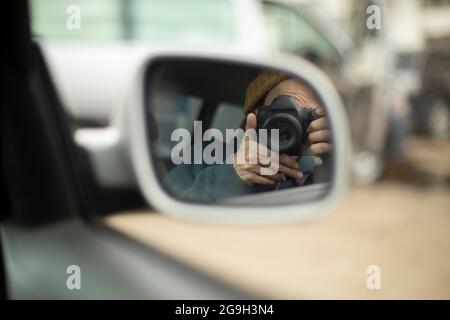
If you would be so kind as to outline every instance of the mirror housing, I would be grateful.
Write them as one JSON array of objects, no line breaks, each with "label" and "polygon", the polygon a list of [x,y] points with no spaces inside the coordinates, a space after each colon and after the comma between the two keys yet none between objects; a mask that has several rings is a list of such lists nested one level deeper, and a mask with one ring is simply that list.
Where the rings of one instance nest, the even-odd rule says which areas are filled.
[{"label": "mirror housing", "polygon": [[[210,52],[194,52],[185,50],[151,54],[139,69],[132,89],[124,106],[116,116],[115,124],[119,126],[123,136],[122,142],[128,149],[136,179],[140,189],[148,203],[162,213],[178,218],[201,221],[235,223],[255,223],[299,221],[318,217],[328,212],[336,203],[347,188],[349,172],[350,146],[349,132],[344,108],[336,90],[327,77],[315,66],[303,59],[281,56],[259,57]],[[257,204],[253,201],[238,200],[233,202],[228,206],[213,204],[200,204],[181,201],[168,194],[163,188],[155,166],[151,144],[150,137],[147,131],[146,115],[146,90],[148,73],[156,64],[160,64],[166,61],[203,61],[209,64],[224,63],[238,66],[273,69],[279,70],[293,75],[308,84],[315,91],[319,98],[326,106],[331,129],[334,137],[333,143],[334,157],[333,176],[326,196],[302,204],[302,199],[296,197],[295,190],[290,190],[268,199],[260,194],[249,197],[258,197],[262,200]],[[284,204],[283,198],[291,200]],[[314,192],[315,184],[309,192]]]}]

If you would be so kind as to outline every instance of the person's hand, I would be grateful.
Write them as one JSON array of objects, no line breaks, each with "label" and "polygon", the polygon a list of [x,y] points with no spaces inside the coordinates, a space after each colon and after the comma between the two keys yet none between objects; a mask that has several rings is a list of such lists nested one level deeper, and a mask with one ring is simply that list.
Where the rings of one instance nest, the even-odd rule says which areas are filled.
[{"label": "person's hand", "polygon": [[318,155],[325,154],[330,152],[332,147],[329,142],[331,137],[330,131],[328,127],[328,121],[324,116],[324,112],[320,109],[316,109],[316,114],[321,117],[313,121],[312,121],[307,129],[308,135],[308,142],[310,145],[309,149],[313,155]]},{"label": "person's hand", "polygon": [[[285,177],[288,176],[298,179],[302,179],[303,175],[298,169],[297,157],[292,157],[285,154],[277,155],[271,153],[266,146],[259,144],[255,141],[250,139],[246,135],[246,140],[242,141],[236,153],[233,158],[233,167],[240,179],[250,185],[254,184],[273,185],[286,179]],[[277,171],[267,175],[262,175],[261,172],[262,168],[270,169],[267,163],[268,158],[279,163]],[[257,123],[255,114],[251,113],[247,115],[246,124],[246,130],[252,129],[256,129]]]}]

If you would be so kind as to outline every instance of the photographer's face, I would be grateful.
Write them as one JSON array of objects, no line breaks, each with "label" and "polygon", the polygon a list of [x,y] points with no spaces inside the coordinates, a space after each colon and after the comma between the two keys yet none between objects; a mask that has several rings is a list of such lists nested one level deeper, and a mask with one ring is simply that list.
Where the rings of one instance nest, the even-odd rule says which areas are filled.
[{"label": "photographer's face", "polygon": [[309,89],[305,86],[297,79],[286,79],[273,88],[266,96],[264,101],[264,105],[270,106],[275,99],[280,96],[285,95],[291,96],[296,99],[300,106],[313,108],[315,109],[322,110],[322,109],[317,100]]}]

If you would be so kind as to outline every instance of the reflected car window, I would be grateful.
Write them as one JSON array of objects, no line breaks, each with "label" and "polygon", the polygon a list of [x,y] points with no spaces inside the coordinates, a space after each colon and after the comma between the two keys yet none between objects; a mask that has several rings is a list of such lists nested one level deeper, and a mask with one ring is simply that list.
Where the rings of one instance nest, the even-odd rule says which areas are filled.
[{"label": "reflected car window", "polygon": [[309,22],[293,9],[280,5],[268,2],[263,2],[263,11],[269,31],[271,45],[276,49],[293,53],[313,53],[332,58],[337,54],[333,47]]}]

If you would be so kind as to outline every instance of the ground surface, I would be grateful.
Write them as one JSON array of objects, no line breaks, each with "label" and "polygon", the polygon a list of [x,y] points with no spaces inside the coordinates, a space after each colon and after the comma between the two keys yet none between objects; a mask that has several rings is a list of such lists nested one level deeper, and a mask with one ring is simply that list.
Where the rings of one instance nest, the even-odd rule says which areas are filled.
[{"label": "ground surface", "polygon": [[[353,187],[335,210],[325,217],[311,222],[274,226],[227,226],[192,223],[175,220],[162,215],[143,212],[111,216],[107,223],[137,239],[165,251],[202,270],[259,295],[274,298],[430,298],[450,298],[450,190],[445,173],[449,168],[448,146],[434,147],[420,141],[414,141],[410,151],[408,164],[397,169],[380,183],[369,187]],[[381,290],[368,290],[366,283],[368,276],[366,270],[371,264],[381,267]]]}]

